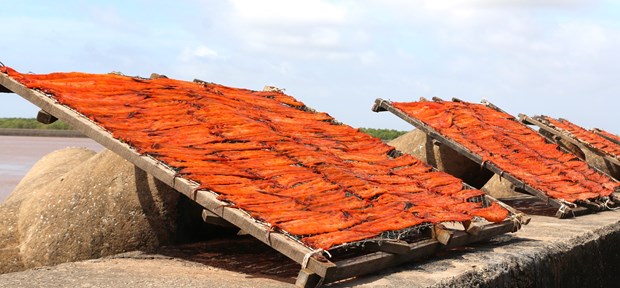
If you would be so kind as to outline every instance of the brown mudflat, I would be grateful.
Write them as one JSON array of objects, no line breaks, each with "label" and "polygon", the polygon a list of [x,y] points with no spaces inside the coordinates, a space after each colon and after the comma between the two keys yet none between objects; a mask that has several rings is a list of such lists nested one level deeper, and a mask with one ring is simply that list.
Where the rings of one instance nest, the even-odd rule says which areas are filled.
[{"label": "brown mudflat", "polygon": [[67,147],[85,147],[99,152],[103,148],[93,140],[86,138],[47,137],[9,136],[0,136],[0,202],[2,202],[11,192],[20,180],[40,158],[49,153]]}]

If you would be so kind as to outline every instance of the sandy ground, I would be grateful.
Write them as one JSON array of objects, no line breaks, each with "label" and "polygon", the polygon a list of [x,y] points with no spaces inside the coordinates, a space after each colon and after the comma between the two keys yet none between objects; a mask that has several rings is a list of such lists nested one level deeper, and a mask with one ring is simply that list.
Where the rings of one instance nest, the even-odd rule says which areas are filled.
[{"label": "sandy ground", "polygon": [[89,138],[43,137],[15,136],[0,136],[0,202],[2,202],[12,191],[21,179],[40,158],[53,151],[67,147],[85,147],[97,151],[101,151],[103,147]]}]

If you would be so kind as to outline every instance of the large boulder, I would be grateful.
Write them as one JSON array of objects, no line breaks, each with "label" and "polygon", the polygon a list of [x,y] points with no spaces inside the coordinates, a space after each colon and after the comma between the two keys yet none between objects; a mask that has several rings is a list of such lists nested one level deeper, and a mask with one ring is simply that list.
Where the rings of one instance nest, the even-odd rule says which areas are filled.
[{"label": "large boulder", "polygon": [[[177,230],[178,206],[180,194],[114,153],[107,150],[97,153],[80,148],[69,148],[54,152],[44,157],[37,163],[0,207],[0,274],[34,267],[72,261],[95,258],[132,250],[148,250],[174,242]],[[199,209],[196,219],[200,219]]]},{"label": "large boulder", "polygon": [[480,189],[490,195],[496,198],[508,198],[523,197],[524,195],[521,190],[509,181],[503,178],[496,174]]},{"label": "large boulder", "polygon": [[67,148],[61,150],[55,151],[40,159],[20,182],[11,194],[0,206],[0,273],[21,270],[25,268],[20,256],[20,235],[17,226],[17,221],[21,203],[30,196],[33,196],[35,191],[43,191],[50,181],[66,173],[80,163],[86,160],[96,154],[94,151],[83,148]]},{"label": "large boulder", "polygon": [[387,143],[389,145],[404,153],[410,154],[441,171],[446,172],[454,176],[462,179],[469,184],[479,188],[490,179],[493,173],[477,164],[465,156],[447,146],[435,141],[425,133],[419,129],[415,129],[394,139]]}]

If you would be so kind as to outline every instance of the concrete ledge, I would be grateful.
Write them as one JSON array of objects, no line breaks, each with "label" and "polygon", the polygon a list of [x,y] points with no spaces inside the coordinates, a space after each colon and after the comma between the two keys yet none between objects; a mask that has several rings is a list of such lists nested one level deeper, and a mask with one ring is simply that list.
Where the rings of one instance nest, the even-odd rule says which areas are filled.
[{"label": "concrete ledge", "polygon": [[[334,287],[517,287],[616,287],[620,277],[620,211],[608,211],[572,219],[560,219],[544,216],[532,216],[532,222],[517,233],[498,236],[485,243],[459,248],[425,261],[409,264],[357,279],[337,283]],[[68,285],[79,279],[80,286],[115,287],[123,283],[147,284],[151,287],[167,287],[172,284],[183,286],[200,286],[196,279],[210,279],[203,285],[251,287],[291,287],[291,269],[299,266],[284,257],[279,258],[276,252],[254,239],[237,240],[238,237],[223,241],[225,245],[206,242],[202,246],[182,247],[169,247],[153,256],[122,260],[110,258],[64,264],[56,266],[0,275],[0,287],[36,286],[42,283]],[[275,266],[288,268],[288,274],[281,277],[255,271],[248,273],[243,267],[266,265],[264,271],[273,270]],[[207,254],[214,261],[232,260],[236,266],[223,269],[215,262],[204,261]],[[265,250],[252,259],[247,250],[242,249],[243,245]],[[185,251],[186,255],[171,254],[169,249]],[[158,270],[145,267],[166,267],[167,272],[163,274]],[[93,271],[97,271],[97,277],[88,277]]]},{"label": "concrete ledge", "polygon": [[0,128],[0,136],[26,136],[49,137],[66,137],[83,138],[87,137],[78,131],[74,130],[59,130],[51,129],[47,130],[41,129],[22,129],[4,128]]},{"label": "concrete ledge", "polygon": [[544,216],[532,216],[531,223],[515,234],[498,236],[486,243],[464,248],[431,260],[421,263],[404,266],[364,279],[357,279],[343,284],[343,286],[362,285],[389,287],[575,287],[617,287],[620,280],[620,235],[620,211],[608,211],[601,213],[583,216],[573,219],[560,219]]}]

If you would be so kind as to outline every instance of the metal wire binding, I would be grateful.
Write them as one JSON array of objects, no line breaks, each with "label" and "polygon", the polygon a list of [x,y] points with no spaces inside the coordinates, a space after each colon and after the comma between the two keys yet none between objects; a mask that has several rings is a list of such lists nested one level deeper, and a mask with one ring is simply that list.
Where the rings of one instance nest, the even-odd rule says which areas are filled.
[{"label": "metal wire binding", "polygon": [[2,62],[0,60],[0,67],[6,67],[6,65]]}]

